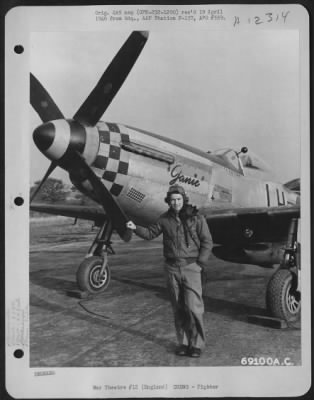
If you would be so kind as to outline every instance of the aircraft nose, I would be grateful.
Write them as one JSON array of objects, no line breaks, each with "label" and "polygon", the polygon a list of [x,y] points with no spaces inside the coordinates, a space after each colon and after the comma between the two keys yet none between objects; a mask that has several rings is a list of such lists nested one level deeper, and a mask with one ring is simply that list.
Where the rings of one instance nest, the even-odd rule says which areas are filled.
[{"label": "aircraft nose", "polygon": [[99,135],[97,127],[86,127],[74,120],[66,119],[60,119],[47,122],[37,127],[33,133],[33,140],[38,148],[46,157],[55,162],[62,168],[67,169],[65,170],[73,169],[72,158],[71,154],[75,151],[80,153],[88,164],[91,165],[94,161],[98,152],[99,146]]},{"label": "aircraft nose", "polygon": [[36,145],[40,151],[52,161],[57,161],[61,159],[64,155],[69,147],[71,135],[71,130],[68,121],[64,120],[55,120],[43,124],[36,128],[33,133],[33,139]]},{"label": "aircraft nose", "polygon": [[55,129],[54,125],[50,122],[42,125],[41,125],[34,130],[33,134],[33,138],[34,142],[38,148],[41,152],[45,153],[53,143],[55,138]]}]

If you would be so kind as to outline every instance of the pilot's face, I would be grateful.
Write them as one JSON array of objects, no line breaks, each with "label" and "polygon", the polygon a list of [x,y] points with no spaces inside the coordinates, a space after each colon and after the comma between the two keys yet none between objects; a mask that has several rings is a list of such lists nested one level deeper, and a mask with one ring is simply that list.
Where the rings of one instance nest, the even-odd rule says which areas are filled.
[{"label": "pilot's face", "polygon": [[174,210],[177,213],[182,209],[184,201],[183,200],[183,196],[180,194],[171,194],[170,199],[170,208]]}]

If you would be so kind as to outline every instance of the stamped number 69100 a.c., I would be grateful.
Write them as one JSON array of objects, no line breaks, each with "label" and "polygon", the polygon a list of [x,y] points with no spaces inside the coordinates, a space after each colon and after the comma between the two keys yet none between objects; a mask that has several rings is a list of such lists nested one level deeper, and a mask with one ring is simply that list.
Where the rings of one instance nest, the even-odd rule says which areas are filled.
[{"label": "stamped number 69100 a.c.", "polygon": [[241,360],[241,365],[246,366],[292,366],[293,364],[290,359],[291,358],[287,357],[280,361],[278,358],[268,357],[242,357]]}]

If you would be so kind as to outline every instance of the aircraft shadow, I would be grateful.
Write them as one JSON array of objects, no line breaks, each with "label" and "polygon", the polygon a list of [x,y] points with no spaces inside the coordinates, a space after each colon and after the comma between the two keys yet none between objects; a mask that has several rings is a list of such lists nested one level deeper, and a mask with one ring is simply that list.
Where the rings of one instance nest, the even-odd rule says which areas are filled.
[{"label": "aircraft shadow", "polygon": [[68,291],[77,290],[77,286],[76,282],[67,280],[67,279],[61,277],[59,278],[53,277],[49,274],[54,270],[43,270],[41,271],[32,272],[29,274],[30,278],[30,282],[36,285],[52,290],[56,291],[61,294],[63,294]]},{"label": "aircraft shadow", "polygon": [[[204,302],[205,312],[215,313],[230,317],[233,319],[240,321],[247,321],[247,315],[262,315],[266,317],[267,313],[266,309],[245,304],[238,303],[230,301],[223,299],[219,299],[204,295],[203,298]],[[163,287],[133,280],[125,278],[112,277],[112,279],[122,283],[124,283],[138,287],[148,290],[152,292],[158,297],[164,300],[169,300],[168,293],[166,287]]]},{"label": "aircraft shadow", "polygon": [[[265,309],[247,304],[243,304],[225,299],[217,299],[206,294],[203,296],[204,300],[205,312],[215,313],[230,317],[235,320],[242,321],[247,321],[248,315],[260,315],[267,316],[267,311]],[[76,282],[64,279],[47,276],[48,270],[38,271],[30,273],[30,281],[39,286],[56,291],[61,294],[66,294],[70,291],[74,291],[78,290]],[[125,284],[134,286],[142,289],[149,290],[153,296],[154,295],[163,300],[169,300],[168,292],[165,286],[160,286],[145,282],[127,278],[121,278],[117,276],[112,276],[112,280]],[[249,276],[248,279],[256,279],[256,277]],[[222,280],[228,279],[227,278],[217,279]],[[97,296],[93,297],[96,301]],[[240,279],[244,279],[242,275]],[[101,300],[101,295],[98,296]],[[50,302],[46,304],[49,306]]]}]

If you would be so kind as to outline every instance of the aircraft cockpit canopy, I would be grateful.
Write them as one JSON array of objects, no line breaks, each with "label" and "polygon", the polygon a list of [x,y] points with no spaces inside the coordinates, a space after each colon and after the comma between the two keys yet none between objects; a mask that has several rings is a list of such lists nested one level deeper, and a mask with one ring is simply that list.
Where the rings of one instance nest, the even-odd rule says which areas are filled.
[{"label": "aircraft cockpit canopy", "polygon": [[239,160],[237,152],[233,149],[229,148],[224,148],[212,152],[211,154],[212,154],[218,157],[224,161],[224,163],[228,165],[240,173],[243,174],[243,172]]},{"label": "aircraft cockpit canopy", "polygon": [[240,154],[239,157],[241,160],[243,167],[244,168],[248,168],[257,170],[265,172],[269,172],[272,170],[271,169],[267,163],[251,151],[245,154]]},{"label": "aircraft cockpit canopy", "polygon": [[245,169],[247,169],[270,173],[271,169],[266,162],[262,160],[262,159],[252,152],[247,150],[247,148],[241,148],[246,152],[239,151],[229,148],[225,148],[214,151],[210,154],[212,154],[219,157],[221,159],[227,164],[243,174],[245,174]]}]

